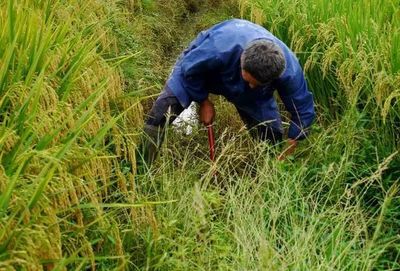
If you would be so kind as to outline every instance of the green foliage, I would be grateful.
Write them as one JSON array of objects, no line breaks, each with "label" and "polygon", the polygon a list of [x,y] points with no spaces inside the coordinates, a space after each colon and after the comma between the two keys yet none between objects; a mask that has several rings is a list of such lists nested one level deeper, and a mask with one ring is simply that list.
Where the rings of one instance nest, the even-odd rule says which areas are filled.
[{"label": "green foliage", "polygon": [[[355,107],[369,117],[372,127],[379,126],[381,135],[386,139],[391,146],[395,146],[399,138],[395,134],[399,133],[398,116],[400,110],[398,101],[400,85],[397,49],[398,36],[400,28],[398,17],[399,11],[398,1],[326,1],[276,1],[240,0],[243,14],[248,14],[254,20],[264,25],[285,42],[297,53],[305,68],[312,89],[318,103],[323,106],[324,110],[329,109],[330,116],[338,118],[350,107]],[[389,122],[384,130],[382,122]],[[254,16],[254,14],[262,14],[262,16]]]},{"label": "green foliage", "polygon": [[[295,159],[282,162],[277,161],[276,156],[279,151],[265,144],[251,141],[246,132],[228,133],[222,129],[217,129],[217,160],[214,164],[208,161],[206,130],[197,130],[189,138],[171,131],[165,143],[160,159],[149,174],[141,181],[147,184],[140,194],[147,199],[156,200],[165,198],[178,200],[172,204],[157,206],[154,211],[159,219],[156,230],[149,228],[145,236],[142,250],[147,250],[145,265],[148,269],[161,270],[190,270],[194,269],[233,270],[346,270],[395,269],[399,267],[396,260],[399,256],[398,237],[393,231],[398,198],[398,183],[383,187],[387,171],[398,162],[398,152],[384,159],[368,158],[369,152],[359,152],[367,143],[363,137],[363,115],[349,112],[341,121],[331,124],[331,128],[320,131],[301,144]],[[372,205],[369,201],[372,190],[382,200]]]},{"label": "green foliage", "polygon": [[[122,270],[399,270],[399,171],[400,156],[396,147],[394,123],[398,122],[398,1],[249,1],[114,1],[9,1],[0,2],[0,23],[4,26],[0,36],[0,269],[12,270]],[[233,107],[218,97],[212,97],[217,105],[217,161],[209,162],[206,131],[200,128],[189,137],[169,129],[159,158],[146,176],[135,176],[135,138],[143,122],[142,106],[147,110],[162,87],[176,58],[198,32],[221,20],[236,17],[239,13],[265,25],[294,48],[306,68],[308,81],[315,95],[319,114],[311,137],[301,143],[296,154],[281,163],[275,157],[284,146],[273,147],[250,139]]]},{"label": "green foliage", "polygon": [[[367,23],[376,20],[377,29],[387,22],[378,14],[360,12],[347,20],[337,15],[349,9],[364,8],[361,4],[343,2],[336,5],[323,1],[314,4],[310,2],[258,1],[241,1],[241,12],[254,20],[265,24],[276,34],[293,47],[306,67],[308,81],[315,94],[319,116],[311,137],[303,143],[295,156],[282,163],[275,160],[278,151],[263,144],[255,145],[241,130],[241,122],[234,119],[235,111],[217,98],[217,161],[214,165],[207,161],[206,132],[201,129],[189,138],[173,134],[167,139],[161,158],[142,182],[140,194],[152,200],[167,198],[179,199],[175,204],[158,206],[155,210],[159,223],[156,230],[149,228],[142,237],[147,254],[136,265],[158,270],[343,270],[397,269],[400,255],[399,238],[393,229],[398,225],[398,207],[399,155],[390,125],[385,126],[381,117],[384,111],[379,99],[396,99],[376,91],[381,85],[374,85],[374,78],[378,77],[379,67],[367,63],[374,62],[374,47],[361,44],[372,42],[378,32]],[[389,75],[382,78],[390,89],[396,89],[397,82]],[[382,10],[390,17],[392,13],[390,4]],[[390,59],[382,48],[384,56],[379,65]],[[388,107],[389,114],[396,114],[396,110]],[[252,8],[246,13],[246,6]],[[212,176],[217,170],[217,178]]]},{"label": "green foliage", "polygon": [[[121,105],[118,114],[110,109],[110,105],[123,95],[118,72],[112,64],[116,61],[104,59],[107,53],[111,54],[114,38],[108,34],[106,24],[113,12],[118,11],[115,5],[104,6],[94,1],[29,1],[10,1],[1,1],[0,21],[4,28],[0,35],[0,121],[1,125],[0,154],[0,269],[13,270],[39,270],[46,266],[58,265],[61,270],[69,265],[73,269],[81,264],[95,266],[95,257],[111,257],[106,260],[120,266],[126,258],[120,246],[119,225],[114,219],[107,216],[101,203],[120,172],[114,169],[122,150],[127,153],[133,142],[119,143],[122,131],[114,124],[118,121],[127,127],[123,120],[129,113],[128,109],[140,109],[137,103]],[[126,188],[129,182],[121,177],[116,187],[130,202],[131,198]],[[84,203],[92,203],[96,212],[87,214],[78,207]],[[104,251],[97,250],[93,245],[99,242],[112,244]],[[114,144],[117,153],[108,153],[106,139]],[[90,225],[96,225],[99,231],[92,235]],[[138,125],[138,118],[131,117],[129,122]],[[102,236],[101,231],[107,232],[107,236]]]}]

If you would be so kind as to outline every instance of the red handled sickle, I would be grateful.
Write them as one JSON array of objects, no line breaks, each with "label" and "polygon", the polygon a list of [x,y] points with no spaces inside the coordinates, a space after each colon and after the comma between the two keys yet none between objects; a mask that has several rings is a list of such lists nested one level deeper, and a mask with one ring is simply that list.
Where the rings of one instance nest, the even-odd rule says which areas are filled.
[{"label": "red handled sickle", "polygon": [[210,153],[210,157],[211,161],[215,162],[215,143],[214,134],[213,125],[211,124],[207,126],[208,132],[208,138]]},{"label": "red handled sickle", "polygon": [[[208,125],[207,124],[208,138],[210,153],[210,160],[213,162],[214,166],[211,167],[213,167],[215,166],[214,162],[215,162],[215,142],[213,126],[212,124]],[[212,171],[212,177],[214,178],[214,182],[217,183],[218,183],[217,177],[217,173],[216,168],[213,168]]]}]

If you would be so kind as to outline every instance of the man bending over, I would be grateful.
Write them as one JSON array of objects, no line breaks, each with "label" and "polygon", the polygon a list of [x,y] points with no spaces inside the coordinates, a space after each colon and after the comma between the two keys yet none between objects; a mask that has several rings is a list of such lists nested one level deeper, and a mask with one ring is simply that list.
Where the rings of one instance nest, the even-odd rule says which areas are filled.
[{"label": "man bending over", "polygon": [[281,119],[273,94],[276,89],[291,118],[288,134],[288,148],[277,158],[281,159],[294,152],[298,141],[303,139],[307,136],[307,132],[315,117],[313,98],[307,87],[301,66],[293,52],[281,41],[264,28],[245,20],[233,19],[218,24],[200,33],[178,59],[164,89],[154,104],[145,123],[144,132],[139,149],[139,159],[147,165],[151,164],[163,139],[164,133],[164,127],[167,121],[171,122],[193,101],[199,103],[200,107],[199,113],[201,122],[206,125],[212,125],[215,115],[214,104],[208,99],[210,93],[224,96],[230,102],[235,106],[241,118],[253,137],[262,140],[266,140],[274,144],[282,140],[283,134]]}]

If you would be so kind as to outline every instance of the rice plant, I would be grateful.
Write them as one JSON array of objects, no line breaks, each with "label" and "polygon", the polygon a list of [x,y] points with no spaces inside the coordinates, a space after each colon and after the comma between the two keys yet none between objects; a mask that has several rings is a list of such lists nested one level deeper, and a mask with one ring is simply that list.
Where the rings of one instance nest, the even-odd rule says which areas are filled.
[{"label": "rice plant", "polygon": [[[399,1],[283,1],[279,0],[201,1],[120,1],[2,0],[0,4],[0,136],[0,269],[13,270],[399,270],[399,156],[397,139],[399,112]],[[297,154],[283,162],[277,161],[276,156],[282,146],[275,147],[252,141],[235,112],[223,99],[215,98],[218,113],[215,127],[217,136],[217,157],[215,162],[209,162],[206,133],[202,128],[196,129],[190,137],[169,129],[158,160],[145,176],[135,176],[135,141],[143,121],[144,113],[160,90],[176,57],[196,33],[219,21],[240,15],[265,26],[289,45],[299,56],[314,94],[319,114],[311,137],[300,145]]]},{"label": "rice plant", "polygon": [[[111,108],[111,104],[117,104],[118,97],[124,95],[119,72],[104,57],[108,51],[113,50],[114,39],[108,32],[107,23],[112,16],[111,11],[118,12],[114,2],[104,6],[96,1],[8,1],[1,1],[0,22],[3,27],[0,33],[0,69],[1,169],[0,269],[38,270],[44,267],[62,268],[89,264],[94,270],[96,257],[104,258],[103,262],[109,261],[110,266],[126,265],[126,256],[121,248],[121,236],[118,221],[105,213],[104,209],[113,207],[108,205],[102,205],[110,191],[119,192],[126,202],[133,205],[133,198],[127,187],[132,186],[128,177],[121,174],[120,159],[110,146],[128,154],[134,145],[134,141],[121,144],[122,131],[117,125],[128,115],[133,123],[140,123],[135,110],[140,110],[139,104],[132,99],[132,103],[123,105],[116,111]],[[100,242],[105,247],[110,246],[107,250],[97,247]],[[91,209],[82,208],[83,204],[91,204]],[[134,159],[128,159],[131,163],[135,163]]]},{"label": "rice plant", "polygon": [[[397,45],[400,28],[398,17],[399,11],[398,1],[312,1],[297,1],[288,3],[284,1],[256,1],[239,1],[242,6],[243,14],[249,8],[252,15],[255,11],[263,13],[265,18],[261,22],[270,30],[290,45],[302,61],[305,67],[315,98],[327,108],[332,107],[332,103],[337,103],[330,112],[334,116],[335,111],[340,113],[349,106],[358,108],[369,114],[371,119],[380,126],[384,122],[390,122],[390,127],[381,130],[390,145],[396,145],[398,129],[398,98],[399,82],[398,63],[399,59]],[[318,76],[322,73],[323,77]]]}]

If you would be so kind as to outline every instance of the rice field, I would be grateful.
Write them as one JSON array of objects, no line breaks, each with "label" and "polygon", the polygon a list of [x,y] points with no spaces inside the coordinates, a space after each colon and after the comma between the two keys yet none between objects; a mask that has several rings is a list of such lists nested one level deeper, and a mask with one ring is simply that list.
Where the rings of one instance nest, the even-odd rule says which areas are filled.
[{"label": "rice field", "polygon": [[[74,257],[77,264],[95,266],[95,259],[111,255],[119,263],[124,262],[120,233],[114,218],[104,212],[106,201],[116,193],[126,198],[129,203],[134,204],[129,187],[133,185],[132,176],[122,174],[119,166],[122,157],[129,163],[135,163],[132,155],[134,144],[124,127],[140,124],[140,105],[133,99],[118,99],[123,96],[122,81],[118,67],[118,61],[129,56],[120,56],[113,58],[109,54],[115,47],[116,41],[107,28],[107,23],[117,8],[93,1],[11,1],[1,1],[0,21],[2,26],[0,34],[0,92],[1,146],[0,187],[1,191],[0,206],[1,225],[0,230],[0,270],[39,270],[49,262],[58,259],[61,266],[67,266],[69,257]],[[106,236],[106,242],[102,241],[101,235]]]},{"label": "rice field", "polygon": [[[0,0],[0,270],[400,270],[400,156],[399,152],[400,120],[400,0],[281,1],[277,0],[184,1],[150,0],[108,1],[83,0]],[[189,137],[170,128],[158,160],[145,176],[136,176],[135,147],[146,112],[163,85],[176,58],[198,31],[231,17],[246,18],[264,26],[290,46],[300,59],[315,99],[318,116],[311,135],[294,155],[282,163],[275,159],[279,149],[250,139],[234,109],[222,99],[214,97],[217,105],[216,134],[216,163],[209,162],[206,131],[200,126]]]},{"label": "rice field", "polygon": [[[310,79],[310,84],[317,99],[326,109],[330,109],[330,115],[334,118],[336,112],[340,112],[348,107],[357,107],[359,111],[369,112],[371,120],[390,124],[388,130],[398,125],[400,108],[398,103],[400,86],[399,73],[400,68],[398,51],[400,39],[399,1],[394,0],[386,1],[298,1],[289,4],[284,1],[252,1],[240,0],[242,14],[249,13],[253,20],[264,25],[283,40],[291,45],[291,47],[303,61],[306,73]],[[392,138],[392,144],[396,143],[396,138]],[[335,102],[341,106],[334,106]],[[390,131],[392,136],[395,131]]]}]

